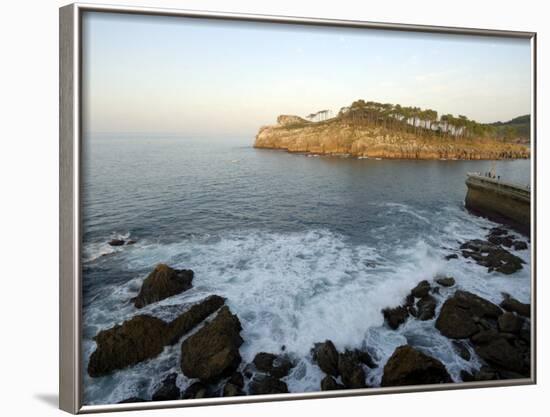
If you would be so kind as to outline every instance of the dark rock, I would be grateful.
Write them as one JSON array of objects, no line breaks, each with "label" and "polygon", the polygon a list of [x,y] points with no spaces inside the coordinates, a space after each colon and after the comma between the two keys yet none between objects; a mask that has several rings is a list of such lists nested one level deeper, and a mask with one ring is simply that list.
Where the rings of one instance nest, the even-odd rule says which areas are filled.
[{"label": "dark rock", "polygon": [[161,384],[161,385],[155,392],[152,397],[152,401],[165,401],[176,400],[180,399],[181,395],[180,390],[176,384],[177,377],[177,373],[172,373],[165,378]]},{"label": "dark rock", "polygon": [[184,334],[188,332],[221,307],[224,303],[224,298],[217,295],[212,295],[192,306],[169,324],[170,336],[167,343],[172,345],[178,342]]},{"label": "dark rock", "polygon": [[442,277],[435,279],[436,283],[444,287],[450,287],[455,285],[455,279],[452,277]]},{"label": "dark rock", "polygon": [[435,298],[430,295],[426,295],[419,300],[416,305],[417,309],[417,318],[423,321],[432,319],[435,315],[436,305],[437,303]]},{"label": "dark rock", "polygon": [[278,379],[269,375],[257,375],[249,382],[249,390],[250,394],[255,395],[275,394],[284,393],[288,393],[288,388],[286,384]]},{"label": "dark rock", "polygon": [[487,241],[476,239],[467,242],[461,245],[462,255],[466,258],[471,258],[478,264],[487,267],[490,272],[494,270],[506,274],[511,274],[523,268],[521,267],[525,262],[520,258],[512,254],[499,246]]},{"label": "dark rock", "polygon": [[503,338],[496,338],[485,344],[480,344],[475,347],[476,353],[484,360],[491,365],[511,371],[523,374],[528,375],[529,369],[520,350],[513,346],[506,340]]},{"label": "dark rock", "polygon": [[352,352],[346,352],[339,355],[338,366],[338,370],[340,374],[345,387],[353,389],[362,388],[366,388],[365,379],[365,374],[363,369],[355,354]]},{"label": "dark rock", "polygon": [[498,318],[502,313],[501,309],[492,303],[478,296],[468,292],[457,290],[454,295],[446,300],[442,307],[439,315],[436,321],[435,326],[444,336],[457,339],[466,338],[471,336],[478,332],[479,329],[476,323],[481,318]]},{"label": "dark rock", "polygon": [[525,322],[519,334],[520,339],[523,340],[529,347],[531,344],[531,330],[530,323],[526,322]]},{"label": "dark rock", "polygon": [[485,344],[489,343],[495,339],[500,338],[502,337],[500,333],[495,329],[491,329],[487,330],[483,330],[476,334],[472,336],[470,340],[471,340],[474,345]]},{"label": "dark rock", "polygon": [[328,375],[321,380],[321,390],[324,391],[341,390],[346,388],[341,384],[337,383],[335,379],[332,376]]},{"label": "dark rock", "polygon": [[506,237],[502,239],[502,245],[508,248],[512,247],[514,243],[514,240],[510,237]]},{"label": "dark rock", "polygon": [[480,369],[473,374],[474,380],[475,381],[484,381],[495,380],[499,379],[498,373],[493,368],[486,366],[482,366]]},{"label": "dark rock", "polygon": [[137,243],[137,241],[132,239],[131,239],[127,241],[126,240],[126,245],[132,245]]},{"label": "dark rock", "polygon": [[498,236],[503,236],[508,234],[508,232],[507,230],[500,227],[495,227],[490,230],[489,235]]},{"label": "dark rock", "polygon": [[118,402],[118,404],[134,403],[147,402],[147,400],[137,397],[132,397],[128,398]]},{"label": "dark rock", "polygon": [[191,288],[194,274],[192,270],[176,270],[164,264],[159,264],[148,276],[143,282],[141,289],[137,297],[133,298],[132,301],[137,308],[141,308],[149,304],[154,303],[187,290]]},{"label": "dark rock", "polygon": [[393,308],[387,308],[382,311],[384,317],[389,327],[394,330],[398,328],[402,324],[405,322],[409,314],[408,308],[400,306]]},{"label": "dark rock", "polygon": [[528,246],[526,242],[520,241],[514,241],[513,246],[514,249],[517,250],[524,250],[528,249]]},{"label": "dark rock", "polygon": [[378,367],[378,366],[374,361],[371,356],[367,351],[363,350],[356,349],[352,351],[352,354],[355,355],[356,360],[363,364],[372,369]]},{"label": "dark rock", "polygon": [[260,352],[255,357],[253,361],[254,364],[258,370],[269,374],[277,378],[281,378],[287,376],[290,370],[293,366],[292,362],[285,356],[278,356],[270,353]]},{"label": "dark rock", "polygon": [[517,313],[518,314],[525,317],[530,317],[531,305],[529,304],[522,303],[507,294],[503,294],[505,299],[499,304],[504,310]]},{"label": "dark rock", "polygon": [[125,241],[121,239],[113,239],[107,243],[109,244],[109,245],[114,247],[119,246],[120,246],[124,245]]},{"label": "dark rock", "polygon": [[464,382],[471,382],[475,380],[474,375],[464,370],[461,370],[460,375],[461,380]]},{"label": "dark rock", "polygon": [[136,364],[147,359],[153,358],[162,352],[168,332],[168,324],[162,320],[154,317],[143,315],[138,315],[120,325],[117,325],[110,329],[99,332],[94,339],[97,344],[97,348],[90,357],[88,368],[88,372],[91,377],[97,377],[106,375],[117,369],[122,369]]},{"label": "dark rock", "polygon": [[448,254],[450,255],[446,255],[445,258],[448,261],[452,259],[458,259],[458,255],[456,254]]},{"label": "dark rock", "polygon": [[457,352],[460,357],[466,361],[470,361],[471,357],[470,351],[468,349],[464,343],[459,341],[454,340],[452,343],[453,345],[454,350]]},{"label": "dark rock", "polygon": [[328,340],[323,343],[315,344],[313,351],[313,358],[317,363],[320,368],[326,373],[333,376],[339,376],[338,365],[338,353],[332,341]]},{"label": "dark rock", "polygon": [[515,333],[519,333],[522,327],[523,319],[513,313],[509,312],[505,312],[505,313],[501,315],[498,319],[498,325],[501,332]]},{"label": "dark rock", "polygon": [[244,380],[243,376],[240,372],[236,372],[229,378],[228,382],[238,387],[243,388],[244,386]]},{"label": "dark rock", "polygon": [[384,368],[384,372],[381,384],[383,386],[402,386],[424,384],[434,384],[452,382],[451,378],[443,364],[439,361],[422,353],[408,345],[404,345],[397,348],[389,359]]},{"label": "dark rock", "polygon": [[223,396],[225,397],[242,396],[246,394],[242,391],[242,387],[240,387],[229,382],[227,383],[226,383],[223,389]]},{"label": "dark rock", "polygon": [[431,291],[433,293],[431,294],[435,294],[439,295],[440,293],[440,287],[433,287]]},{"label": "dark rock", "polygon": [[213,381],[227,375],[231,375],[237,368],[242,360],[238,349],[244,341],[239,334],[242,329],[239,319],[230,312],[229,308],[224,305],[214,319],[188,338],[184,340],[181,346],[181,368],[184,374],[191,378],[197,378],[203,381]]},{"label": "dark rock", "polygon": [[431,287],[430,283],[426,280],[422,280],[416,287],[411,290],[411,295],[412,295],[417,298],[421,298],[429,294]]},{"label": "dark rock", "polygon": [[415,301],[415,297],[411,294],[408,294],[405,299],[405,303],[404,305],[408,307],[413,306]]},{"label": "dark rock", "polygon": [[184,392],[182,396],[183,399],[194,399],[207,398],[212,396],[207,386],[200,382],[195,382],[188,387]]}]

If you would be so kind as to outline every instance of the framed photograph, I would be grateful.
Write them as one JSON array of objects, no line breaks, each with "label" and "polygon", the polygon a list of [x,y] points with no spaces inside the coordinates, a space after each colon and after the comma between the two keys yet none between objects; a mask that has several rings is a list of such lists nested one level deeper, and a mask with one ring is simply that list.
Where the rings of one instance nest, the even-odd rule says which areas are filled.
[{"label": "framed photograph", "polygon": [[536,33],[95,5],[73,4],[60,8],[60,408],[75,413],[471,388],[535,383],[536,159]]}]

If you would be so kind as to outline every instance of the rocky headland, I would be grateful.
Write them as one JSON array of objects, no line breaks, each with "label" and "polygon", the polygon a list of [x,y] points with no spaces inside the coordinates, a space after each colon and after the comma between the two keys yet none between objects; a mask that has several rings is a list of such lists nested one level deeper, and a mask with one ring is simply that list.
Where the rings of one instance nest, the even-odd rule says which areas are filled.
[{"label": "rocky headland", "polygon": [[368,158],[396,159],[459,160],[492,160],[530,158],[530,149],[522,144],[506,142],[495,138],[474,136],[460,137],[445,135],[437,135],[433,130],[404,128],[398,129],[383,124],[359,123],[347,117],[336,117],[325,121],[313,122],[291,115],[280,115],[275,125],[261,127],[255,138],[254,147],[257,148],[285,150],[291,152],[321,155],[335,155]]}]

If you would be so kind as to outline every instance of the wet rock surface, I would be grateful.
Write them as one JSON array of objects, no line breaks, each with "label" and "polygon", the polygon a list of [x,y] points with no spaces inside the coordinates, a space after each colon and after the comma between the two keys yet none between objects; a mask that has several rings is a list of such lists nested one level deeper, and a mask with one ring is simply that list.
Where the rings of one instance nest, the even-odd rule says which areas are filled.
[{"label": "wet rock surface", "polygon": [[332,341],[328,340],[326,342],[315,344],[313,351],[313,358],[324,373],[334,376],[339,376],[338,365],[338,361],[339,355]]},{"label": "wet rock surface", "polygon": [[384,317],[387,324],[391,329],[396,330],[399,326],[405,322],[409,314],[409,309],[404,306],[400,306],[392,308],[387,308],[382,311]]},{"label": "wet rock surface", "polygon": [[180,390],[176,384],[177,377],[177,373],[172,373],[165,378],[162,382],[160,387],[155,391],[152,397],[152,401],[163,401],[176,400],[180,399],[181,394]]},{"label": "wet rock surface", "polygon": [[216,380],[224,376],[232,374],[237,368],[242,360],[238,349],[244,341],[239,334],[242,329],[239,319],[230,312],[229,308],[223,306],[215,318],[195,333],[183,341],[181,348],[181,368],[186,377],[197,378],[204,382]]},{"label": "wet rock surface", "polygon": [[530,317],[531,308],[531,304],[522,303],[507,294],[503,294],[504,298],[500,305],[504,310],[517,313],[518,314],[525,317]]},{"label": "wet rock surface", "polygon": [[326,391],[339,390],[345,389],[344,385],[337,383],[337,382],[332,376],[328,375],[321,380],[321,385],[320,383],[321,389],[322,391]]},{"label": "wet rock surface", "polygon": [[157,302],[187,290],[191,288],[194,274],[192,270],[180,270],[174,269],[164,264],[158,264],[143,282],[140,292],[132,301],[136,308],[142,308],[149,304]]},{"label": "wet rock surface", "polygon": [[293,365],[289,358],[283,355],[279,356],[271,353],[259,352],[253,360],[254,365],[258,370],[269,374],[277,378],[282,378],[288,375],[289,372]]},{"label": "wet rock surface", "polygon": [[249,382],[249,393],[253,395],[277,394],[282,393],[289,393],[288,388],[286,383],[272,376],[268,375],[257,375]]},{"label": "wet rock surface", "polygon": [[524,260],[504,249],[500,246],[491,242],[478,239],[474,239],[463,244],[460,247],[463,257],[472,259],[478,264],[482,266],[487,267],[489,272],[496,271],[509,275],[523,268]]},{"label": "wet rock surface", "polygon": [[451,287],[455,285],[455,279],[452,277],[439,277],[441,278],[436,278],[435,281],[438,284],[444,287]]},{"label": "wet rock surface", "polygon": [[443,364],[438,360],[427,355],[408,345],[404,345],[397,348],[389,359],[384,368],[384,372],[381,385],[385,387],[390,386],[401,386],[425,384],[435,384],[452,382],[451,378]]}]

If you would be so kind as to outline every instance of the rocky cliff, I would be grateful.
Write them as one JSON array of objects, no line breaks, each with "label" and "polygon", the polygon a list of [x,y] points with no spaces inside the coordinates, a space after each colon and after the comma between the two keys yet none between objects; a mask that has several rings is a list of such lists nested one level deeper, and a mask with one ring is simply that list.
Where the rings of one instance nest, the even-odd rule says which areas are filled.
[{"label": "rocky cliff", "polygon": [[332,155],[346,154],[358,157],[397,159],[467,159],[472,160],[530,158],[530,149],[523,145],[507,143],[487,138],[475,139],[458,139],[447,137],[421,135],[366,125],[356,124],[336,118],[320,122],[310,122],[297,116],[283,115],[278,117],[277,125],[261,127],[257,135],[254,146],[258,148],[279,149],[295,152]]}]

